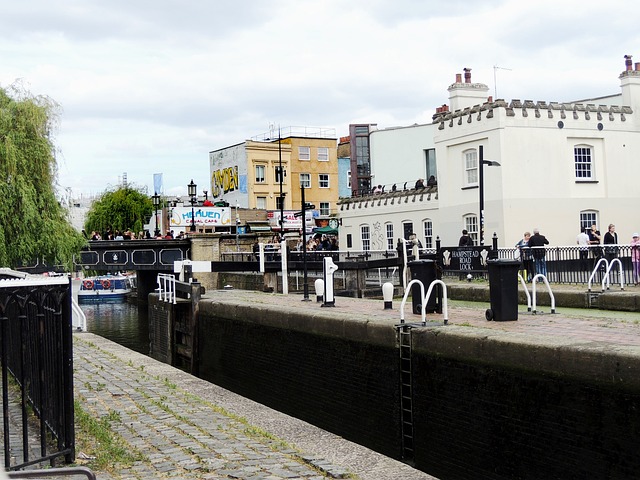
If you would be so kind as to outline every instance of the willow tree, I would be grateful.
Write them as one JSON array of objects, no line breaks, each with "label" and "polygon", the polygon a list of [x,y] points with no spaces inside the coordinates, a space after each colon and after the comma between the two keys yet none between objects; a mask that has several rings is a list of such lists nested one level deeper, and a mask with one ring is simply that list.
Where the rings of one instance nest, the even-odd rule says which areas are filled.
[{"label": "willow tree", "polygon": [[37,260],[44,260],[50,265],[61,264],[71,267],[73,255],[78,252],[84,242],[82,235],[74,229],[68,220],[67,212],[56,199],[55,188],[57,170],[52,133],[58,117],[58,105],[47,97],[31,95],[17,86],[13,86],[8,89],[0,89],[0,266],[14,267]]},{"label": "willow tree", "polygon": [[140,189],[131,186],[127,186],[105,191],[92,205],[85,220],[85,228],[87,232],[95,231],[102,234],[108,230],[114,232],[118,230],[123,231],[129,229],[136,233],[140,232],[152,214],[153,206],[151,199]]}]

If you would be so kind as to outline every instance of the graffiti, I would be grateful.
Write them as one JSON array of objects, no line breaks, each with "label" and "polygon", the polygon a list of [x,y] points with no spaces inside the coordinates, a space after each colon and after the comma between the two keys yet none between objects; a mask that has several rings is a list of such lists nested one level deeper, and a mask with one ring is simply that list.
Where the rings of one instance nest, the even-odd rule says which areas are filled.
[{"label": "graffiti", "polygon": [[373,225],[373,231],[371,237],[371,245],[373,250],[385,250],[385,239],[383,235],[381,223],[376,221]]},{"label": "graffiti", "polygon": [[238,166],[233,166],[214,171],[212,174],[212,194],[214,198],[227,193],[239,189]]}]

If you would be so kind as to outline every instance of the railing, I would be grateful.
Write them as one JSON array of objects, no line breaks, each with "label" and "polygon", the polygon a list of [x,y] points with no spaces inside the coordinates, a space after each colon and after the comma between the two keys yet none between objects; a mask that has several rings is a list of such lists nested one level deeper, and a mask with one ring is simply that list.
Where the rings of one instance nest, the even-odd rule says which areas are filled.
[{"label": "railing", "polygon": [[[71,286],[70,279],[65,277],[0,281],[0,321],[4,431],[4,450],[5,468],[12,470],[47,461],[53,463],[56,458],[63,456],[66,463],[71,463],[75,456],[74,414],[73,405],[73,372]],[[21,432],[11,432],[9,426],[9,398],[20,397]],[[37,424],[40,447],[39,458],[30,458],[29,442],[31,421],[35,418]],[[21,440],[23,456],[13,466],[11,451],[20,447],[10,444]],[[15,395],[9,391],[9,375],[17,385]],[[55,441],[55,447],[48,442],[52,437]]]},{"label": "railing", "polygon": [[[608,249],[615,249],[616,257],[621,261],[624,284],[633,284],[632,277],[631,246],[621,244],[603,246],[605,245],[583,247],[577,246],[561,246],[545,247],[545,257],[547,272],[546,276],[551,283],[578,284],[587,284],[590,276],[599,258],[606,257]],[[516,253],[519,249],[513,248],[500,248],[498,252],[498,258],[519,258]],[[610,273],[612,280],[616,283],[620,282],[618,270]],[[604,273],[604,267],[600,276],[596,279],[600,281]],[[535,247],[538,250],[544,247]],[[533,263],[533,257],[530,262]]]}]

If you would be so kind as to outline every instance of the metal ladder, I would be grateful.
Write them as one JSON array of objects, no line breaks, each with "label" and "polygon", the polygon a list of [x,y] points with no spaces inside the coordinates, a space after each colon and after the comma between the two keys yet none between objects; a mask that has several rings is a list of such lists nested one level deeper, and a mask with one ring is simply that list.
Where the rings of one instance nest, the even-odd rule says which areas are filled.
[{"label": "metal ladder", "polygon": [[412,366],[411,325],[398,325],[398,332],[400,359],[400,396],[401,418],[402,448],[402,456],[403,460],[408,461],[414,460],[414,434],[413,411],[412,370]]}]

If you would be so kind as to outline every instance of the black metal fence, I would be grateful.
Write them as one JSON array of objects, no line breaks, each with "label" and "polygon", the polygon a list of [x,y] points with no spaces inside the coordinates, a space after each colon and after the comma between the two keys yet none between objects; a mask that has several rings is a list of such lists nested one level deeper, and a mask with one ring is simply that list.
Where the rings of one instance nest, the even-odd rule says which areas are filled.
[{"label": "black metal fence", "polygon": [[[27,466],[48,461],[53,465],[56,459],[63,457],[66,464],[75,460],[73,385],[71,281],[65,276],[34,281],[27,279],[0,281],[0,354],[2,366],[3,433],[5,469],[17,470]],[[19,404],[17,424],[20,431],[11,431],[10,425],[17,423],[10,405]],[[39,438],[39,447],[32,453],[33,436]],[[21,457],[11,461],[16,452],[21,452]]]}]

